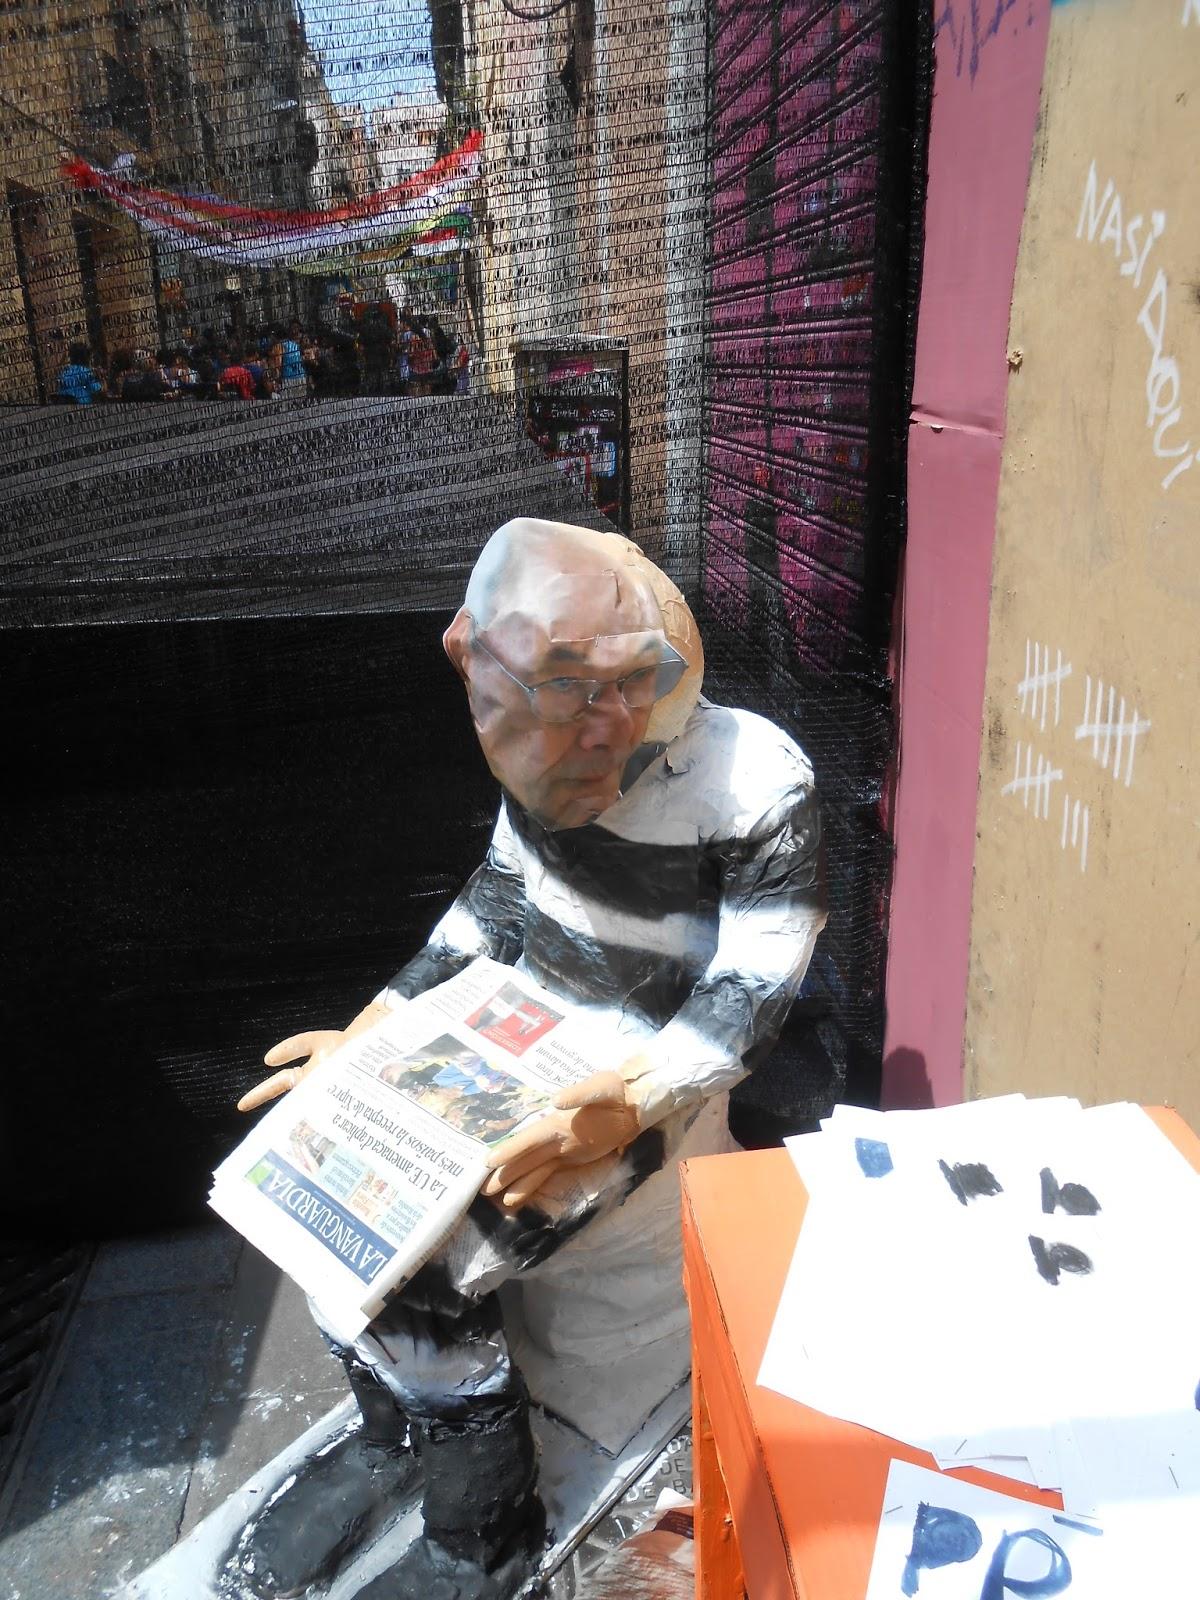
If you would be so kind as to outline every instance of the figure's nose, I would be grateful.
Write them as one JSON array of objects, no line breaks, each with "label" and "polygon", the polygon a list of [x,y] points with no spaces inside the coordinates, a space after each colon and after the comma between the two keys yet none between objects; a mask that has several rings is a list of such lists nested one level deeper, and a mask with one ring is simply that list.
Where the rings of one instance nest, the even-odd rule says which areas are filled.
[{"label": "figure's nose", "polygon": [[581,748],[619,747],[629,742],[633,729],[633,719],[631,711],[616,683],[608,683],[583,714],[578,741]]}]

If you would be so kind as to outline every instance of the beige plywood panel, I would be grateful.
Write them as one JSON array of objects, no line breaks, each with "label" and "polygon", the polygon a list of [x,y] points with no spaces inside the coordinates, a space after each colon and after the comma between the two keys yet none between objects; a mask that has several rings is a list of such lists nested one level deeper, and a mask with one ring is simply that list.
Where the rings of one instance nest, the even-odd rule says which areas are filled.
[{"label": "beige plywood panel", "polygon": [[1067,1091],[1091,1102],[1114,1098],[1173,1103],[1200,1124],[1200,964],[1196,952],[1200,851],[1198,676],[1200,628],[1200,190],[1200,0],[1073,0],[1054,9],[1011,321],[1010,381],[991,608],[966,1037],[966,1094]]}]

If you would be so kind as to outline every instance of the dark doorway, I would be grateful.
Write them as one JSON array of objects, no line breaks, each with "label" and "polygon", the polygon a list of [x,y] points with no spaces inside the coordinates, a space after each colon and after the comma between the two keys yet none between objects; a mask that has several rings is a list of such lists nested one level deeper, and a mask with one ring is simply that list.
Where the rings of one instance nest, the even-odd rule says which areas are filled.
[{"label": "dark doorway", "polygon": [[78,214],[72,218],[72,223],[83,293],[84,309],[89,342],[94,362],[107,366],[109,353],[107,349],[97,276],[97,253],[93,221]]}]

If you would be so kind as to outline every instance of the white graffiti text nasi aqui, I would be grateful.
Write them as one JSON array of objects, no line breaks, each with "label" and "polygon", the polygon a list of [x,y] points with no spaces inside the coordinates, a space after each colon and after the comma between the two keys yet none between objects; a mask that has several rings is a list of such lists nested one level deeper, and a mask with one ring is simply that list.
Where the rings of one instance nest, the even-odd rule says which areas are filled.
[{"label": "white graffiti text nasi aqui", "polygon": [[[1165,272],[1157,266],[1137,315],[1137,323],[1149,343],[1149,357],[1145,381],[1146,427],[1153,430],[1153,453],[1161,460],[1174,462],[1162,478],[1162,489],[1168,490],[1178,477],[1192,467],[1197,456],[1189,437],[1185,443],[1175,443],[1183,429],[1179,365],[1166,349],[1169,287]],[[1105,246],[1111,244],[1121,275],[1130,279],[1135,290],[1141,291],[1150,253],[1167,226],[1164,212],[1151,210],[1148,221],[1141,211],[1128,215],[1121,195],[1110,178],[1101,189],[1094,160],[1089,168],[1075,237]]]}]

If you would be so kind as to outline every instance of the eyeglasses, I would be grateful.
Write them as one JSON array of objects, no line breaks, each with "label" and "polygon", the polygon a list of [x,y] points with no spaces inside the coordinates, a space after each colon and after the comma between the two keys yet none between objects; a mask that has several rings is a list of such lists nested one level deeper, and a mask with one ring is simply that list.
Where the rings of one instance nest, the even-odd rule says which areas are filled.
[{"label": "eyeglasses", "polygon": [[664,643],[660,660],[616,679],[601,680],[587,678],[557,677],[531,685],[514,676],[475,633],[472,641],[513,682],[526,693],[533,716],[548,723],[567,723],[580,719],[610,686],[615,687],[628,708],[636,710],[643,709],[666,697],[678,684],[686,671],[687,663],[673,648]]}]

